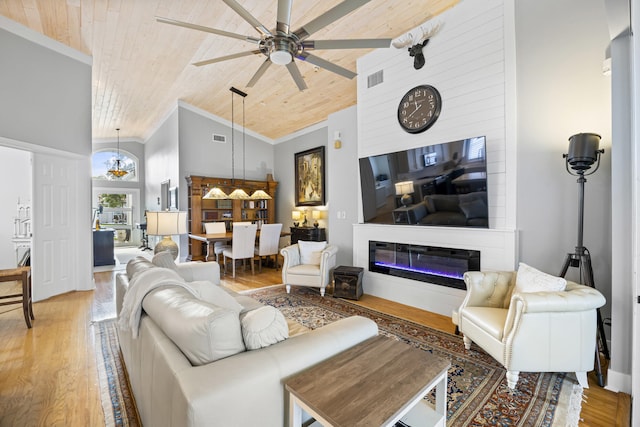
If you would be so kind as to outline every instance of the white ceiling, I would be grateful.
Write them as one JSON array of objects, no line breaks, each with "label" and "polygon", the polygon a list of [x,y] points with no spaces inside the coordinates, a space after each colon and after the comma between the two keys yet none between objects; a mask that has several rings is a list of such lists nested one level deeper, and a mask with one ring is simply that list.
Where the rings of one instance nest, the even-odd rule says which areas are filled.
[{"label": "white ceiling", "polygon": [[[230,121],[231,117],[231,85],[247,93],[245,121],[246,128],[270,138],[275,139],[324,120],[330,114],[356,104],[356,79],[351,80],[304,62],[298,65],[308,89],[300,93],[285,67],[272,65],[252,89],[245,86],[263,61],[263,56],[253,55],[200,67],[192,66],[194,62],[254,49],[256,45],[245,41],[156,22],[155,17],[160,16],[255,37],[259,33],[221,0],[1,0],[0,14],[93,57],[93,138],[115,138],[116,128],[121,128],[121,137],[146,139],[164,117],[180,100]],[[396,38],[456,4],[460,0],[373,0],[312,35],[314,40],[360,38]],[[341,0],[293,0],[290,29],[295,30],[336,5]],[[276,21],[276,0],[237,0],[268,29],[274,29]],[[356,72],[356,59],[367,53],[366,49],[344,50],[315,50],[313,54]]]}]

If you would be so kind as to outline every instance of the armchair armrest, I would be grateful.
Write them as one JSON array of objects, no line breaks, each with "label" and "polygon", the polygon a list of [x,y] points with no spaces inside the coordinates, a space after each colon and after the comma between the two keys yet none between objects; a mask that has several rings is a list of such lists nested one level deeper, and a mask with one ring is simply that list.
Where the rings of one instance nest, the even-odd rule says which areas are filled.
[{"label": "armchair armrest", "polygon": [[300,256],[299,249],[297,243],[289,246],[282,248],[280,252],[284,259],[283,262],[282,272],[286,271],[286,268],[292,267],[300,264]]},{"label": "armchair armrest", "polygon": [[527,313],[558,312],[568,312],[593,310],[603,306],[606,301],[603,295],[594,288],[593,288],[568,281],[566,291],[551,292],[517,293],[512,296],[511,306],[518,304],[522,305],[522,312]]},{"label": "armchair armrest", "polygon": [[323,283],[329,284],[329,276],[331,271],[335,266],[337,257],[338,247],[333,245],[327,245],[321,254],[320,270],[321,277],[323,277]]},{"label": "armchair armrest", "polygon": [[571,315],[580,316],[582,312],[594,311],[605,304],[606,300],[600,292],[593,288],[568,281],[565,291],[549,292],[515,293],[512,297],[503,332],[505,337],[512,335],[518,330],[524,319],[531,315],[538,319],[545,314],[560,313]]},{"label": "armchair armrest", "polygon": [[467,288],[467,294],[460,308],[467,306],[483,307],[502,308],[508,307],[512,291],[515,284],[515,272],[507,271],[485,272],[472,271],[464,273],[464,281]]}]

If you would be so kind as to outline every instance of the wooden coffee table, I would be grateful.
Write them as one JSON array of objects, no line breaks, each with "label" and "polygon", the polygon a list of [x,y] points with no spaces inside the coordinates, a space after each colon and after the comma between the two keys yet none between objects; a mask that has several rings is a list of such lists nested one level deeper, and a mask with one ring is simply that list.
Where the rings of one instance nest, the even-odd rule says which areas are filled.
[{"label": "wooden coffee table", "polygon": [[[285,386],[290,395],[289,410],[289,426],[301,426],[303,409],[325,427],[332,426],[354,427],[359,426],[392,426],[400,420],[411,426],[446,426],[446,400],[447,372],[450,362],[408,345],[383,336],[376,336],[287,380]],[[435,387],[435,408],[422,399]]]}]

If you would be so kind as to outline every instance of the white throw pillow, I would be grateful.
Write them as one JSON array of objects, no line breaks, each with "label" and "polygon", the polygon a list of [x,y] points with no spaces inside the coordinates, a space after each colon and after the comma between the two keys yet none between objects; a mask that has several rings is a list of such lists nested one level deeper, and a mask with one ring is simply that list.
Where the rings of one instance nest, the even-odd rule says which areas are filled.
[{"label": "white throw pillow", "polygon": [[186,283],[199,293],[199,299],[201,300],[239,313],[244,307],[239,303],[227,292],[219,286],[209,281],[195,281]]},{"label": "white throw pillow", "polygon": [[564,278],[551,275],[540,271],[524,263],[520,263],[517,273],[514,292],[524,293],[537,292],[549,292],[564,291],[566,286],[566,281]]},{"label": "white throw pillow", "polygon": [[273,306],[264,306],[246,313],[241,320],[241,328],[245,346],[247,350],[256,350],[276,343],[287,339],[289,335],[289,331],[287,321],[281,312]]},{"label": "white throw pillow", "polygon": [[169,268],[173,270],[178,270],[174,260],[173,254],[167,251],[162,251],[154,255],[152,259],[153,264],[158,267]]},{"label": "white throw pillow", "polygon": [[300,256],[301,264],[315,265],[319,265],[321,260],[321,252],[325,249],[327,245],[326,241],[319,242],[309,241],[298,241]]}]

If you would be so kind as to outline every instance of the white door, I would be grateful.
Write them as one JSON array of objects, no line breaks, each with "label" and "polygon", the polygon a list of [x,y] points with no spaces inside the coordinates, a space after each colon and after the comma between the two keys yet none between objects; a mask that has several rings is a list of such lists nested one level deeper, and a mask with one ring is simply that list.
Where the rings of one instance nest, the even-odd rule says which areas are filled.
[{"label": "white door", "polygon": [[52,154],[34,153],[33,162],[33,235],[32,273],[33,297],[36,301],[70,291],[93,288],[92,273],[92,255],[89,164],[86,160],[64,157]]}]

